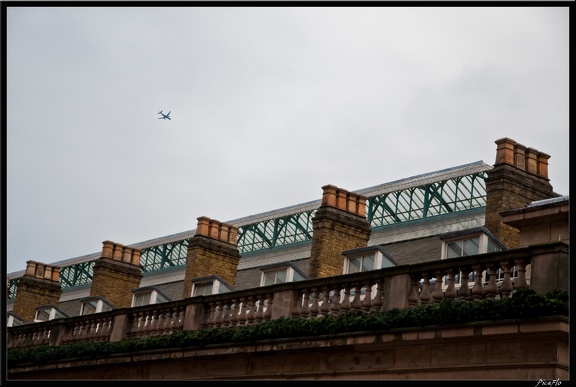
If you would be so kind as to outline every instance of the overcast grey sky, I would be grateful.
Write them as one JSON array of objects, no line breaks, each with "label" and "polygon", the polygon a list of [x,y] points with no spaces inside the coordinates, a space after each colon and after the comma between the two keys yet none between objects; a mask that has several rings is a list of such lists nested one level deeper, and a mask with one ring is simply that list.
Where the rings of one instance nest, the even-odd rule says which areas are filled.
[{"label": "overcast grey sky", "polygon": [[[507,137],[551,155],[548,174],[555,192],[569,195],[569,12],[568,7],[334,7],[127,7],[8,7],[7,16],[7,272],[25,270],[27,260],[51,263],[101,251],[103,240],[129,244],[194,229],[199,216],[228,221],[321,198],[323,185],[332,184],[351,191],[481,160],[493,166],[497,139]],[[158,119],[160,110],[171,111],[171,121]]]}]

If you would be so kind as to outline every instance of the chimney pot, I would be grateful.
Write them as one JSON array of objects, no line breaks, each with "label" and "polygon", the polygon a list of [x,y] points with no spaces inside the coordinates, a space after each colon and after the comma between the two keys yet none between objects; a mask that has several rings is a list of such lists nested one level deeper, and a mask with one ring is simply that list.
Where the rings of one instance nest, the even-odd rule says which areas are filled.
[{"label": "chimney pot", "polygon": [[337,187],[332,185],[326,185],[322,187],[323,191],[323,193],[321,205],[327,205],[332,207],[336,207],[336,203]]},{"label": "chimney pot", "polygon": [[527,148],[527,155],[526,160],[527,166],[526,170],[530,173],[536,175],[538,175],[538,163],[537,158],[538,150],[537,150],[533,148]]},{"label": "chimney pot", "polygon": [[113,259],[113,251],[114,243],[111,241],[107,240],[102,242],[103,246],[101,256],[103,258]]},{"label": "chimney pot", "polygon": [[197,218],[198,222],[195,234],[196,235],[208,236],[209,234],[209,223],[211,219],[209,217],[203,216]]},{"label": "chimney pot", "polygon": [[524,145],[517,143],[514,148],[515,154],[515,166],[520,169],[525,171],[526,169],[526,148]]},{"label": "chimney pot", "polygon": [[508,164],[513,166],[515,165],[514,160],[514,146],[517,142],[509,138],[505,137],[497,140],[495,142],[497,145],[497,149],[495,165],[502,164]]},{"label": "chimney pot", "polygon": [[551,156],[545,153],[541,152],[537,154],[538,175],[543,178],[548,179],[548,161]]}]

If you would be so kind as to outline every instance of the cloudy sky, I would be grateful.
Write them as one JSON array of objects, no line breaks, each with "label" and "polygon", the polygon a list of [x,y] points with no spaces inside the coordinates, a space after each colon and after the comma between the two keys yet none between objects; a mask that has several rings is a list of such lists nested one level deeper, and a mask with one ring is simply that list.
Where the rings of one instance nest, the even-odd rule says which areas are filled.
[{"label": "cloudy sky", "polygon": [[[64,7],[7,7],[7,271],[25,270],[27,260],[51,263],[101,251],[103,240],[129,244],[194,229],[200,216],[226,221],[322,198],[322,185],[332,184],[351,191],[481,160],[491,165],[495,162],[495,140],[505,136],[550,155],[549,174],[555,192],[569,195],[569,40],[568,7],[333,7]],[[171,120],[159,120],[158,111],[171,112]]]}]

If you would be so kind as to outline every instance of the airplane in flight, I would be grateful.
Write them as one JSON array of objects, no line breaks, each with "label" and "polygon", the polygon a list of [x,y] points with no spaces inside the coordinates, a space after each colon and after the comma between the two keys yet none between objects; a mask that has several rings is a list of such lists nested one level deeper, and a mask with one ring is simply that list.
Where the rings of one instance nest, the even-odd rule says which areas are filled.
[{"label": "airplane in flight", "polygon": [[167,120],[165,119],[171,120],[171,118],[169,116],[171,112],[172,111],[168,112],[170,113],[164,114],[162,110],[158,113],[156,114],[160,114],[163,116],[157,119],[162,119]]}]

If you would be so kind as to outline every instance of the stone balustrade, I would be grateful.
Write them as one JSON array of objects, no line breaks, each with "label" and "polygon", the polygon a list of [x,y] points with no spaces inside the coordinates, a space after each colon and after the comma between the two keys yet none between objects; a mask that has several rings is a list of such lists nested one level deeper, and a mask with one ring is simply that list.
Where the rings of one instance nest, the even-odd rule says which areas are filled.
[{"label": "stone balustrade", "polygon": [[[7,343],[8,348],[19,348],[43,345],[57,345],[81,341],[118,341],[128,338],[141,338],[168,334],[181,330],[196,330],[223,327],[238,327],[255,324],[283,317],[306,319],[332,314],[344,314],[356,311],[371,313],[390,310],[394,308],[411,308],[429,303],[438,303],[447,298],[460,302],[477,302],[483,299],[492,300],[509,297],[514,289],[530,286],[540,293],[555,289],[568,290],[568,245],[561,241],[523,248],[453,259],[434,261],[357,273],[275,285],[207,296],[192,297],[176,301],[130,308],[123,308],[96,314],[58,319],[8,328]],[[486,282],[486,272],[496,273],[501,268],[501,281],[491,274]],[[529,282],[526,275],[527,270],[532,269]],[[469,273],[473,273],[474,280],[470,280]]]}]

